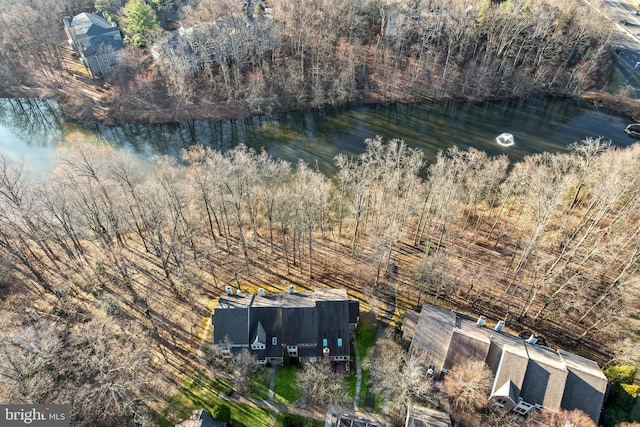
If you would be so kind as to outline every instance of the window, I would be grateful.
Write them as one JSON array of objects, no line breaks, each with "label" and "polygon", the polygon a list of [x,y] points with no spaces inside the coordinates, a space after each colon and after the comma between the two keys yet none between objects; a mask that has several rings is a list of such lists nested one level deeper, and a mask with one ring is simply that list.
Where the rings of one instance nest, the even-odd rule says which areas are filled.
[{"label": "window", "polygon": [[507,404],[506,400],[502,399],[497,399],[496,404],[497,407],[502,408]]},{"label": "window", "polygon": [[328,345],[328,340],[329,339],[325,338],[323,340],[323,347],[327,347]]},{"label": "window", "polygon": [[337,342],[338,347],[342,347],[342,338],[339,338],[338,337]]},{"label": "window", "polygon": [[272,345],[275,346],[277,345],[277,337],[273,337],[272,340]]}]

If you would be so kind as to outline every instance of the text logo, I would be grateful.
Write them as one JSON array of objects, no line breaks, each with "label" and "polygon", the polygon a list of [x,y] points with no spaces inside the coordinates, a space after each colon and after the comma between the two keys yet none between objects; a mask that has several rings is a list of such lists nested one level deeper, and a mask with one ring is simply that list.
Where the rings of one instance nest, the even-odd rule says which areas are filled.
[{"label": "text logo", "polygon": [[69,405],[30,405],[0,405],[0,425],[4,427],[19,426],[54,427],[69,427]]}]

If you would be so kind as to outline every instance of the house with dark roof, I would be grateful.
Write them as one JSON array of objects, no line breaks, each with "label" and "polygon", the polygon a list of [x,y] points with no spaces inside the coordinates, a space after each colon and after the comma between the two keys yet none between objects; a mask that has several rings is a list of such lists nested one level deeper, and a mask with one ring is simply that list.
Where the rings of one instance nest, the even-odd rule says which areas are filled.
[{"label": "house with dark roof", "polygon": [[255,356],[257,364],[282,364],[285,354],[302,362],[315,362],[323,359],[333,362],[348,362],[350,358],[350,341],[354,336],[359,316],[359,301],[349,299],[344,289],[323,289],[312,292],[295,292],[292,286],[287,294],[267,295],[261,287],[258,294],[235,292],[228,286],[226,295],[221,296],[213,312],[214,344],[219,352],[226,358],[232,358],[234,354],[246,349]]},{"label": "house with dark roof", "polygon": [[504,332],[504,321],[499,321],[493,329],[486,326],[484,315],[476,320],[455,312],[424,304],[419,315],[413,311],[404,318],[403,337],[411,341],[410,351],[419,353],[427,363],[432,364],[436,376],[445,374],[466,361],[483,361],[490,369],[495,377],[489,398],[494,405],[506,411],[514,411],[525,416],[534,408],[545,408],[553,411],[578,409],[586,413],[597,423],[599,419],[607,388],[609,383],[596,362],[562,350],[556,350],[537,344],[537,337],[533,335],[526,339]]},{"label": "house with dark roof", "polygon": [[64,28],[68,38],[69,43],[78,55],[80,59],[92,76],[100,76],[111,72],[118,61],[118,52],[125,47],[117,24],[109,22],[101,12],[88,13],[84,12],[72,17],[67,17],[63,19]]}]

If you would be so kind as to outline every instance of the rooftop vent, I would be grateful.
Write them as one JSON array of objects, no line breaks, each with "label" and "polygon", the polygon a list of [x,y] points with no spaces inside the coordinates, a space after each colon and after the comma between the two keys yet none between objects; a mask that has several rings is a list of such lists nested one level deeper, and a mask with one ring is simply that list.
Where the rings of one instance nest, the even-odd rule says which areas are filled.
[{"label": "rooftop vent", "polygon": [[485,316],[480,316],[477,321],[477,325],[479,326],[483,326],[485,324],[486,318]]},{"label": "rooftop vent", "polygon": [[494,329],[499,332],[502,331],[505,325],[505,322],[503,320],[499,320]]},{"label": "rooftop vent", "polygon": [[241,289],[237,289],[236,292],[237,295],[240,295],[242,293]]},{"label": "rooftop vent", "polygon": [[289,293],[292,294],[294,293],[294,287],[295,286],[291,285],[289,287]]},{"label": "rooftop vent", "polygon": [[527,343],[532,344],[536,344],[538,340],[538,336],[532,333],[530,337],[526,340]]},{"label": "rooftop vent", "polygon": [[263,289],[262,287],[258,289],[258,293],[259,295],[264,297],[265,296],[265,292],[264,287]]},{"label": "rooftop vent", "polygon": [[226,293],[227,295],[231,295],[233,294],[232,287],[230,286],[226,286]]}]

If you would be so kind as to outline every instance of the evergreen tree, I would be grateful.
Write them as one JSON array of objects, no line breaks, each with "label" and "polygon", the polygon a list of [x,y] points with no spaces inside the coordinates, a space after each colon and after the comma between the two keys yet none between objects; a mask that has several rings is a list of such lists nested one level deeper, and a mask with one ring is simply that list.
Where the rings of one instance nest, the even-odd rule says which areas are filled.
[{"label": "evergreen tree", "polygon": [[169,0],[148,0],[151,7],[157,11],[161,13],[165,13],[169,12],[172,8],[172,2]]},{"label": "evergreen tree", "polygon": [[102,12],[111,22],[115,21],[118,14],[123,6],[124,2],[123,0],[95,0],[95,6],[96,10]]},{"label": "evergreen tree", "polygon": [[144,47],[155,30],[159,28],[159,22],[154,12],[148,4],[143,0],[129,0],[123,9],[123,16],[122,20],[124,24],[125,35],[125,43],[136,45],[140,47]]}]

